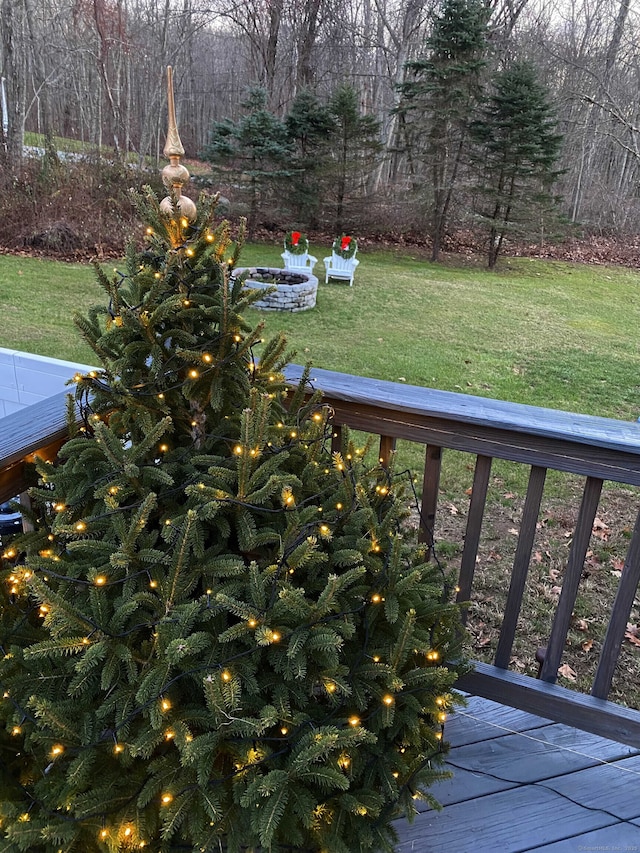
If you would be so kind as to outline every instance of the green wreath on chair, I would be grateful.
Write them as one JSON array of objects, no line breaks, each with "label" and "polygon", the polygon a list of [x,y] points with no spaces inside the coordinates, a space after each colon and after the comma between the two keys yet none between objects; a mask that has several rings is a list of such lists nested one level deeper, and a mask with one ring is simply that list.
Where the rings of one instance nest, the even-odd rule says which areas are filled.
[{"label": "green wreath on chair", "polygon": [[286,234],[284,244],[285,244],[285,248],[290,254],[297,255],[302,255],[308,252],[309,242],[305,234],[298,231],[291,231]]},{"label": "green wreath on chair", "polygon": [[348,259],[354,256],[357,250],[357,242],[355,238],[347,235],[343,235],[335,239],[331,250],[337,255],[345,259]]}]

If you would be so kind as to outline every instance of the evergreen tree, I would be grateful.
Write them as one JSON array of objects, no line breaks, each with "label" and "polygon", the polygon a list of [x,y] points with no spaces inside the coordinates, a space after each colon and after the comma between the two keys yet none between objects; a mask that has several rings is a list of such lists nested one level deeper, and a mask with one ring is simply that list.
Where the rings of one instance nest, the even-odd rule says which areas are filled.
[{"label": "evergreen tree", "polygon": [[332,152],[332,160],[328,174],[327,195],[335,210],[334,232],[340,234],[353,229],[347,227],[347,211],[349,199],[358,194],[363,195],[366,190],[366,179],[371,173],[382,148],[380,140],[380,123],[372,116],[361,113],[358,92],[352,87],[344,83],[333,93],[328,105],[334,124],[331,140]]},{"label": "evergreen tree", "polygon": [[292,205],[295,221],[299,224],[316,225],[321,201],[323,197],[327,166],[330,158],[330,148],[329,144],[334,125],[331,115],[327,107],[321,104],[315,95],[303,89],[294,100],[285,122],[293,148],[291,160],[291,176],[288,182],[287,202]]},{"label": "evergreen tree", "polygon": [[560,173],[556,168],[563,136],[557,132],[556,121],[548,90],[538,81],[535,69],[530,63],[516,63],[494,75],[494,91],[484,104],[480,117],[471,127],[477,148],[475,157],[478,174],[479,212],[488,230],[488,267],[494,268],[507,233],[523,235],[540,226],[540,219],[553,210],[555,200],[551,192],[553,184]]},{"label": "evergreen tree", "polygon": [[425,45],[425,55],[407,64],[408,78],[401,86],[402,101],[400,107],[404,120],[410,159],[416,169],[415,178],[424,193],[425,182],[428,193],[426,201],[429,212],[429,230],[432,242],[432,260],[438,260],[445,234],[451,206],[465,156],[470,118],[480,97],[482,72],[486,65],[488,8],[482,0],[443,0],[441,11],[434,16],[432,28]]},{"label": "evergreen tree", "polygon": [[457,696],[450,690],[460,668],[458,611],[442,569],[403,541],[399,524],[405,510],[399,483],[344,436],[342,451],[331,453],[329,411],[305,380],[293,395],[284,383],[285,343],[279,336],[267,342],[242,319],[242,311],[259,295],[228,275],[238,255],[225,222],[213,228],[211,202],[191,224],[174,203],[166,215],[150,191],[137,200],[149,224],[147,245],[141,253],[129,249],[126,269],[109,277],[97,266],[95,274],[109,301],[75,320],[100,367],[77,378],[68,416],[72,436],[52,462],[38,461],[32,496],[34,529],[5,550],[1,563],[0,666],[0,849],[5,853],[115,853],[119,851],[327,851],[344,853],[393,849],[393,817],[415,814],[415,798],[431,799],[426,787],[440,775],[442,720]]},{"label": "evergreen tree", "polygon": [[291,173],[290,164],[292,149],[285,124],[267,109],[267,93],[261,86],[250,89],[242,105],[246,113],[236,122],[229,119],[214,123],[210,133],[208,145],[202,153],[203,158],[215,164],[222,164],[232,169],[238,180],[247,175],[249,180],[248,231],[252,233],[257,223],[259,205],[264,196],[275,198],[275,192]]}]

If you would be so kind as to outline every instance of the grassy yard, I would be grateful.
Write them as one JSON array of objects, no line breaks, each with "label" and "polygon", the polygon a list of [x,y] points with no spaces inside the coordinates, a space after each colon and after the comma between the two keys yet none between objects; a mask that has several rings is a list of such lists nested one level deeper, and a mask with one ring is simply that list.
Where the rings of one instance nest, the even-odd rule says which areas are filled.
[{"label": "grassy yard", "polygon": [[[433,264],[403,253],[360,251],[354,287],[324,281],[322,261],[315,267],[321,281],[315,310],[287,315],[251,311],[250,321],[264,320],[266,335],[283,329],[299,362],[311,361],[317,367],[477,395],[635,421],[640,414],[640,354],[637,337],[640,326],[640,273],[630,269],[583,266],[530,259],[504,259],[498,271],[490,273],[477,262]],[[2,346],[91,363],[96,360],[74,331],[72,314],[104,299],[89,265],[63,264],[24,257],[0,256],[0,299],[3,309]],[[603,630],[604,602],[610,601],[618,581],[622,549],[627,543],[639,499],[634,489],[608,488],[598,514],[602,526],[595,532],[566,653],[569,669],[561,682],[584,689],[595,664]],[[472,655],[490,660],[495,645],[516,538],[526,474],[519,466],[496,463],[493,472],[471,626]],[[517,670],[532,672],[535,650],[548,636],[550,612],[558,596],[579,497],[579,485],[569,477],[552,476],[547,489],[514,660]],[[454,571],[462,546],[473,460],[452,452],[446,456],[437,533],[440,555]],[[640,618],[640,609],[634,611],[622,658],[623,676],[613,695],[640,708],[640,640],[631,641]],[[281,247],[249,245],[242,251],[243,265],[279,266]],[[402,446],[399,463],[418,471],[423,451]],[[311,249],[320,259],[330,248],[313,245]]]},{"label": "grassy yard", "polygon": [[[592,267],[527,259],[506,260],[498,272],[490,273],[480,266],[437,265],[388,252],[362,253],[354,287],[321,280],[316,310],[294,314],[263,314],[267,334],[283,329],[300,363],[311,359],[314,366],[466,393],[624,419],[636,419],[640,413],[640,351],[637,344],[637,330],[640,326],[640,273],[628,269]],[[0,256],[0,296],[4,311],[1,345],[69,359],[90,360],[92,356],[73,330],[72,314],[103,299],[89,265],[65,264],[25,257]],[[242,263],[272,265],[279,264],[279,247],[249,245],[243,250]],[[311,247],[321,257],[322,247]]]}]

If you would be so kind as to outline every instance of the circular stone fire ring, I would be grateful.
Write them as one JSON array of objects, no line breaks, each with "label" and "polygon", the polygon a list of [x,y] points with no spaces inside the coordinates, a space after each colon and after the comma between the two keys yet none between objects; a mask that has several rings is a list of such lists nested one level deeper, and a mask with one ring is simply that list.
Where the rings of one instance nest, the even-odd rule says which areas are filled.
[{"label": "circular stone fire ring", "polygon": [[310,273],[275,268],[252,267],[248,268],[237,268],[233,274],[235,278],[245,274],[244,287],[266,291],[263,297],[253,303],[254,307],[264,310],[299,312],[315,307],[318,283],[318,278]]}]

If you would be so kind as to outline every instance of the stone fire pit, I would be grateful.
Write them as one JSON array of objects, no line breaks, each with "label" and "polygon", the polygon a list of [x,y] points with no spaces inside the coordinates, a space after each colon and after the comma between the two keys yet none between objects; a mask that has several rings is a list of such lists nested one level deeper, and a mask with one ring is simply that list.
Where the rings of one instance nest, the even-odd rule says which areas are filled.
[{"label": "stone fire pit", "polygon": [[249,268],[237,268],[232,275],[236,277],[246,273],[247,277],[244,281],[244,287],[266,291],[264,297],[253,303],[256,308],[264,310],[299,312],[315,307],[318,282],[318,278],[309,273],[297,272],[275,268],[253,267]]}]

